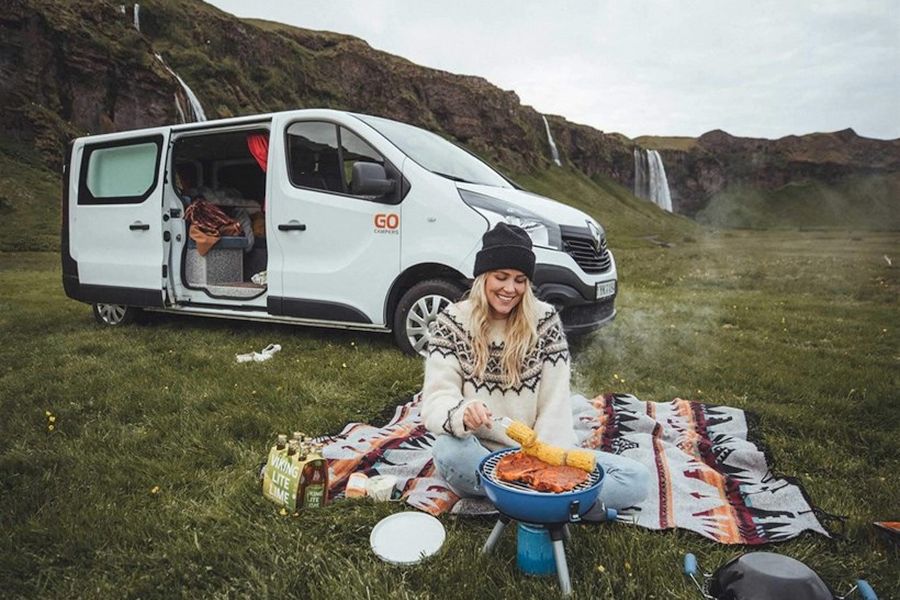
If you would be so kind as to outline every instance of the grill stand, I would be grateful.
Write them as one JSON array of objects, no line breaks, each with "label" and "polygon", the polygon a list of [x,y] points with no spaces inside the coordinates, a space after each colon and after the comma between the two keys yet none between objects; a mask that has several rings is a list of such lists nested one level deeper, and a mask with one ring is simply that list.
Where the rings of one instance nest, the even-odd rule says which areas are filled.
[{"label": "grill stand", "polygon": [[[565,552],[564,541],[569,541],[571,537],[567,522],[562,524],[538,524],[548,530],[551,540],[558,578],[562,594],[566,597],[572,593],[572,587]],[[482,549],[482,554],[488,554],[492,552],[506,527],[514,519],[501,513]]]}]

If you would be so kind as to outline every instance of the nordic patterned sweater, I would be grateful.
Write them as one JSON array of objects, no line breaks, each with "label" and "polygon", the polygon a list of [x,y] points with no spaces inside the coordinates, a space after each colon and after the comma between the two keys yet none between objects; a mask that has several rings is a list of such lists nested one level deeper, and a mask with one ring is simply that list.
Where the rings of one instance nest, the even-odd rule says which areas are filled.
[{"label": "nordic patterned sweater", "polygon": [[576,446],[569,392],[570,367],[568,346],[558,314],[553,306],[543,302],[537,302],[537,344],[524,360],[521,382],[517,387],[504,387],[500,362],[502,354],[506,320],[492,320],[489,341],[489,358],[483,379],[475,378],[471,328],[471,304],[468,299],[447,307],[437,318],[429,344],[422,395],[422,413],[426,428],[434,434],[446,434],[462,437],[474,434],[482,444],[492,450],[517,445],[496,426],[489,428],[484,426],[469,432],[463,422],[464,411],[471,403],[484,402],[494,417],[510,417],[534,428],[540,441],[565,447]]}]

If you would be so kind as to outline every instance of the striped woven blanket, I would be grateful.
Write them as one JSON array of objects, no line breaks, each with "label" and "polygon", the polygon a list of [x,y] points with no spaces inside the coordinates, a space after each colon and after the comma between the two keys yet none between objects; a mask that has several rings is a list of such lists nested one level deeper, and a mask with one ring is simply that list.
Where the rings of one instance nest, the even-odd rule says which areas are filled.
[{"label": "striped woven blanket", "polygon": [[[755,545],[787,540],[807,531],[828,535],[799,482],[775,475],[764,451],[753,441],[746,414],[738,409],[678,399],[665,403],[646,402],[627,394],[608,394],[590,400],[575,396],[576,429],[583,446],[627,456],[647,465],[653,474],[649,497],[639,505],[620,511],[619,520],[658,530],[676,528],[689,529],[721,543]],[[383,428],[355,422],[335,436],[322,439],[331,474],[330,497],[341,498],[349,476],[358,470],[370,475],[395,475],[406,503],[434,515],[451,511],[465,514],[464,504],[435,472],[430,451],[435,437],[426,431],[420,418],[418,394],[409,402],[397,408],[392,419]]]}]

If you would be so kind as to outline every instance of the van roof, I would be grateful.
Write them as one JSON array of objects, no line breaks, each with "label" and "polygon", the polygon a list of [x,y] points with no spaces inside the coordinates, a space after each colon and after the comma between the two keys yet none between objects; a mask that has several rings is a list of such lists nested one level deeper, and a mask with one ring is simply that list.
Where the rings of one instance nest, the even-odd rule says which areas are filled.
[{"label": "van roof", "polygon": [[82,136],[76,139],[89,139],[93,141],[113,140],[124,137],[132,137],[166,132],[167,130],[174,133],[202,129],[269,122],[275,115],[294,114],[299,116],[329,118],[338,115],[350,115],[357,116],[357,113],[341,110],[322,108],[311,108],[307,109],[297,109],[203,121],[179,124],[168,125],[142,129],[128,130],[105,134]]}]

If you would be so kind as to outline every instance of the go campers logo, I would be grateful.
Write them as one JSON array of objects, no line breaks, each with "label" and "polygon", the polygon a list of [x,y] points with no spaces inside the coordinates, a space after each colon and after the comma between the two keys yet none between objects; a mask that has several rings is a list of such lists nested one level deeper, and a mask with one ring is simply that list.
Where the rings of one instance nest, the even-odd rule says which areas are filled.
[{"label": "go campers logo", "polygon": [[395,213],[379,213],[374,215],[374,233],[399,234],[399,215]]}]

